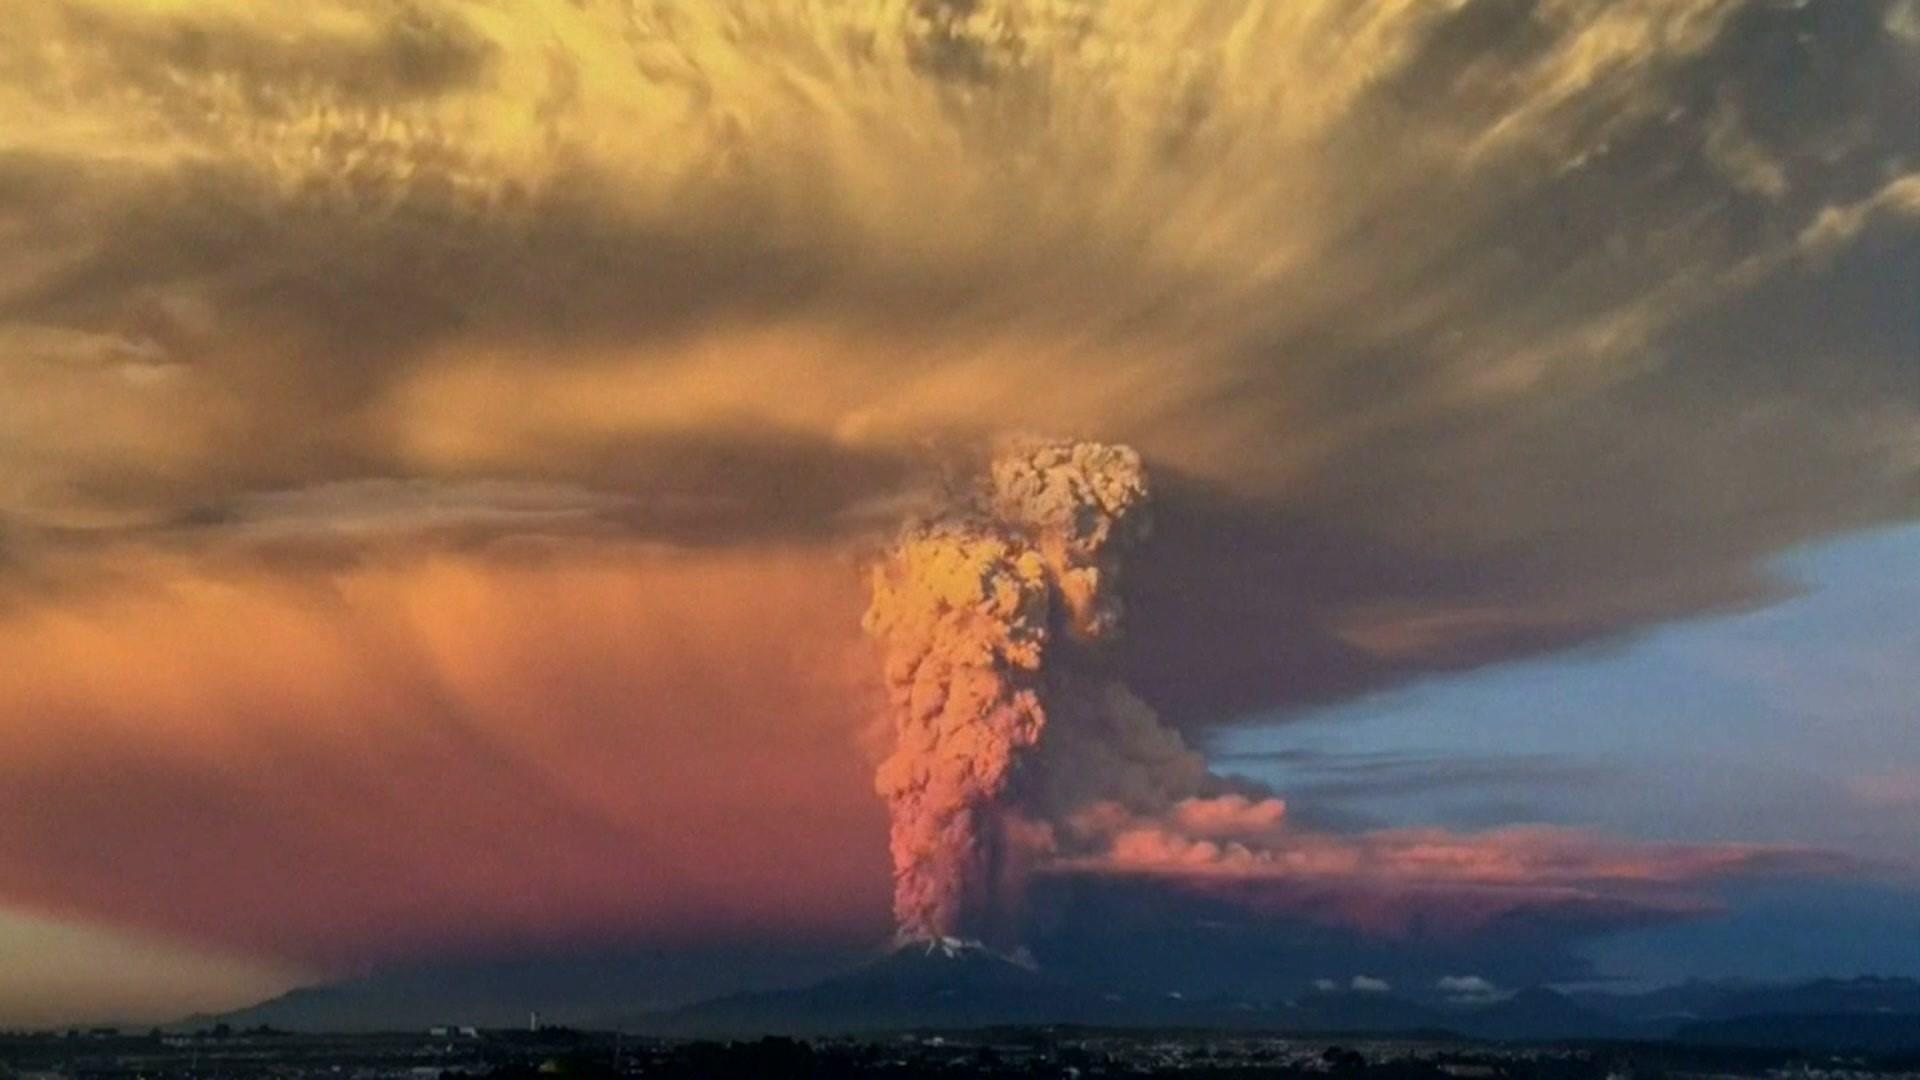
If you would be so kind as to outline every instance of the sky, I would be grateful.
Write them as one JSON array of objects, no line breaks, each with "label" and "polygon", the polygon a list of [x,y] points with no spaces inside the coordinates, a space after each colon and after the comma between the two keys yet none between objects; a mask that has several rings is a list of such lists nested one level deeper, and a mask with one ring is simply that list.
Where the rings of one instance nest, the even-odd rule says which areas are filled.
[{"label": "sky", "polygon": [[1526,822],[1592,825],[1631,835],[1695,841],[1761,837],[1848,852],[1869,870],[1851,879],[1749,886],[1726,899],[1724,915],[1697,923],[1624,932],[1588,945],[1600,972],[1645,982],[1708,976],[1805,977],[1844,972],[1920,975],[1920,919],[1912,902],[1920,863],[1920,742],[1911,734],[1920,531],[1909,526],[1872,531],[1786,553],[1769,565],[1794,595],[1758,610],[1677,622],[1618,642],[1383,691],[1266,727],[1251,722],[1223,732],[1208,749],[1220,767],[1262,779],[1319,813],[1353,821],[1482,828]]},{"label": "sky", "polygon": [[[868,953],[891,934],[888,816],[873,771],[891,753],[887,680],[861,628],[871,577],[906,522],[939,517],[1011,436],[1132,446],[1151,480],[1151,532],[1125,553],[1124,630],[1094,649],[1105,704],[1038,745],[1058,790],[992,814],[1023,856],[1003,930],[1059,969],[1198,986],[1272,978],[1655,979],[1920,968],[1911,951],[1919,755],[1911,735],[1920,432],[1920,4],[1698,0],[1221,0],[877,0],[873,2],[26,0],[0,26],[0,657],[0,958],[0,1025],[167,1017],[381,967],[618,945],[692,955]],[[1104,786],[1110,763],[1179,769],[1179,786]]]}]

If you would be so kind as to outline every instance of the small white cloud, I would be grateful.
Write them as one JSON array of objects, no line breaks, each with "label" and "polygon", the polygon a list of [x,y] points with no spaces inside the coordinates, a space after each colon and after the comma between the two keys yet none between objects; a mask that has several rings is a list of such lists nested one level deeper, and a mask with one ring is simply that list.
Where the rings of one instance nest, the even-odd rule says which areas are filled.
[{"label": "small white cloud", "polygon": [[1453,1002],[1463,1004],[1489,1002],[1499,1000],[1506,995],[1499,987],[1482,976],[1474,975],[1449,975],[1438,979],[1435,986]]},{"label": "small white cloud", "polygon": [[1334,980],[1326,978],[1315,979],[1313,984],[1316,990],[1324,992],[1331,992],[1337,989],[1337,984]]},{"label": "small white cloud", "polygon": [[1350,989],[1355,992],[1376,993],[1382,993],[1389,992],[1392,988],[1390,983],[1384,979],[1363,975],[1355,975],[1350,982]]}]

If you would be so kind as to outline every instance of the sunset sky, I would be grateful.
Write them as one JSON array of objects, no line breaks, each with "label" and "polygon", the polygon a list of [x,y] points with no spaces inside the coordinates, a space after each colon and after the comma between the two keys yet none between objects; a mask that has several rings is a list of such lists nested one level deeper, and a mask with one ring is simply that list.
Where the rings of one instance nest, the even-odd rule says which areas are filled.
[{"label": "sunset sky", "polygon": [[0,1026],[162,1020],[387,967],[611,948],[821,965],[870,954],[893,935],[888,818],[873,772],[889,752],[883,669],[861,627],[874,566],[907,521],[938,514],[1010,436],[1130,445],[1151,478],[1151,532],[1126,552],[1124,623],[1100,660],[1132,724],[1185,779],[1143,795],[1055,760],[1076,790],[1030,822],[1080,837],[1035,854],[1011,934],[1058,969],[1190,986],[1481,976],[1495,983],[1920,972],[1920,2],[1913,0],[777,0],[20,0],[0,20]]}]

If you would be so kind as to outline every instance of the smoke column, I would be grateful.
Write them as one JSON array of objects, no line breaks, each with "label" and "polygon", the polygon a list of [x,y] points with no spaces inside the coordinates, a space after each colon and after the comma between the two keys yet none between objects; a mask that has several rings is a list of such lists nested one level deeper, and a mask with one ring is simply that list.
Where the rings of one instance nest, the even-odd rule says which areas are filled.
[{"label": "smoke column", "polygon": [[892,749],[878,769],[875,788],[890,806],[896,918],[903,941],[945,936],[988,938],[1003,936],[1006,907],[1017,899],[1021,862],[1050,850],[1053,830],[1033,817],[1041,776],[1029,776],[1072,688],[1071,669],[1119,626],[1121,608],[1116,588],[1121,554],[1146,530],[1147,478],[1138,454],[1129,448],[1094,443],[1028,440],[1007,445],[994,459],[988,480],[946,515],[910,524],[873,572],[873,598],[863,626],[882,646]]},{"label": "smoke column", "polygon": [[878,768],[875,786],[890,808],[897,933],[902,942],[954,937],[1017,946],[1022,895],[1031,873],[1146,873],[1193,882],[1257,882],[1259,909],[1381,932],[1403,932],[1416,919],[1476,927],[1520,908],[1579,910],[1584,905],[1670,914],[1703,904],[1682,889],[1664,896],[1649,889],[1808,863],[1806,853],[1754,846],[1631,845],[1562,830],[1510,829],[1465,836],[1429,829],[1343,835],[1292,828],[1284,801],[1259,783],[1212,774],[1205,760],[1119,677],[1107,647],[1121,631],[1120,573],[1127,550],[1148,531],[1149,485],[1139,455],[1129,448],[1086,442],[1024,440],[1001,448],[984,477],[945,513],[909,524],[876,567],[865,629],[882,647],[891,749]]}]

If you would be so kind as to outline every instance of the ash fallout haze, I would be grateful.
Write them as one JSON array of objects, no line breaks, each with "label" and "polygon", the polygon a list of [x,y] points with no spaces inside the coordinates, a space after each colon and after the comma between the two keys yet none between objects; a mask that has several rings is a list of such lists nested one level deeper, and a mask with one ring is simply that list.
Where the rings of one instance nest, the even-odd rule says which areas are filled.
[{"label": "ash fallout haze", "polygon": [[982,948],[1049,979],[1167,993],[1501,1000],[1526,987],[1920,972],[1920,4],[1912,0],[738,0],[11,0],[0,23],[0,1027],[179,1020],[318,984],[370,985],[446,1020],[477,981],[575,993],[577,1022],[828,978],[893,950]]}]

